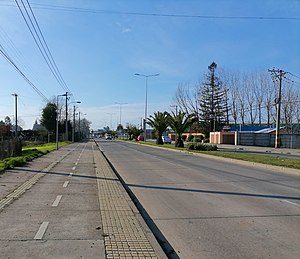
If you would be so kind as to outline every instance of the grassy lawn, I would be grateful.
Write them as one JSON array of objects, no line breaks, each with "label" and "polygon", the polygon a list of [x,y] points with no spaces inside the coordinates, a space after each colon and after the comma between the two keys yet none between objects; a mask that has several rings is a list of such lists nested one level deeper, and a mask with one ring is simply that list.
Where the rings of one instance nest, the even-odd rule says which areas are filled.
[{"label": "grassy lawn", "polygon": [[[189,150],[186,148],[175,148],[174,143],[173,145],[167,144],[163,144],[165,145],[160,145],[160,147],[165,148],[188,151],[194,153],[204,154],[221,157],[235,159],[252,162],[256,163],[260,163],[270,165],[285,167],[289,168],[298,169],[300,170],[300,159],[288,158],[283,158],[283,157],[267,155],[253,154],[237,152],[219,151],[199,151]],[[138,143],[153,146],[159,146],[154,142],[136,142]]]},{"label": "grassy lawn", "polygon": [[236,152],[216,151],[208,151],[206,152],[198,152],[201,153],[208,154],[210,155],[222,157],[235,159],[252,162],[265,164],[277,166],[286,167],[300,170],[300,159],[289,158],[285,158],[278,156],[265,155],[253,154],[248,154]]},{"label": "grassy lawn", "polygon": [[[1,160],[0,161],[0,172],[4,171],[4,170],[12,168],[16,166],[21,166],[34,159],[50,152],[56,149],[56,144],[54,143],[49,143],[43,145],[31,147],[27,147],[22,149],[22,156],[8,158]],[[61,147],[69,144],[71,142],[59,142],[59,147]]]}]

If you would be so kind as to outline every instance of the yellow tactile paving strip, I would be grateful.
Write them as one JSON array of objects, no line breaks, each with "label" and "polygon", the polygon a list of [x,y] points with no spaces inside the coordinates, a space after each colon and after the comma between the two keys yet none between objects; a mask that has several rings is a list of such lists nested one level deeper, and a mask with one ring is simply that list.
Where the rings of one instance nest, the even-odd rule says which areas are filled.
[{"label": "yellow tactile paving strip", "polygon": [[94,151],[94,157],[97,168],[96,171],[99,195],[100,209],[103,227],[105,248],[107,258],[158,258],[151,244],[146,235],[145,231],[138,220],[133,209],[130,205],[131,201],[129,197],[121,183],[96,145]]}]

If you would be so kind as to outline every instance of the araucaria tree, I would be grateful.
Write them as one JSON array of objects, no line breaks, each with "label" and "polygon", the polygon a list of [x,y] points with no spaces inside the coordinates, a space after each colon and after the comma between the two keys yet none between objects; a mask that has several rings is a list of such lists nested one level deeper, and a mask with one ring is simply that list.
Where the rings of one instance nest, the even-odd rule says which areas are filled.
[{"label": "araucaria tree", "polygon": [[202,86],[200,90],[199,97],[199,105],[200,115],[199,113],[200,121],[204,132],[208,137],[209,132],[221,130],[224,125],[228,124],[228,110],[229,112],[228,104],[227,89],[223,87],[222,83],[216,73],[217,64],[213,62],[208,68],[209,71],[206,77],[206,82]]},{"label": "araucaria tree", "polygon": [[167,117],[168,119],[169,113],[167,112],[159,112],[154,113],[154,116],[151,115],[150,118],[147,119],[147,124],[153,128],[154,129],[157,136],[156,144],[161,145],[163,145],[162,135],[166,130],[168,126],[168,122]]}]

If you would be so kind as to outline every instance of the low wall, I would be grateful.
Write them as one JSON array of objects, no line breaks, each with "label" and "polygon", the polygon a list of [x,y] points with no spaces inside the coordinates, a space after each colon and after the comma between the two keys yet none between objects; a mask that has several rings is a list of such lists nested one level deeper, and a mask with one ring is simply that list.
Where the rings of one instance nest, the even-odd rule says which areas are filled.
[{"label": "low wall", "polygon": [[[273,147],[275,146],[275,134],[257,133],[249,133],[237,132],[236,145],[254,146]],[[280,134],[280,147],[291,148],[300,148],[300,134]]]},{"label": "low wall", "polygon": [[[274,147],[275,145],[275,134],[260,133],[248,132],[210,132],[210,144],[227,144],[238,145],[251,146]],[[300,148],[300,134],[280,134],[280,147],[289,148],[294,148],[292,149]]]}]

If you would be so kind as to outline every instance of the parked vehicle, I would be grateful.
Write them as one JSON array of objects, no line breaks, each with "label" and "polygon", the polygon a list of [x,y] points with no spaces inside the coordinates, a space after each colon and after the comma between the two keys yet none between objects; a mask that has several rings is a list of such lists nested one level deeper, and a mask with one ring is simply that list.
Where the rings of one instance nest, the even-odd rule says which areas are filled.
[{"label": "parked vehicle", "polygon": [[143,135],[139,135],[137,138],[138,141],[144,141],[144,136]]},{"label": "parked vehicle", "polygon": [[171,144],[172,141],[170,137],[166,136],[162,136],[162,139],[165,144]]},{"label": "parked vehicle", "polygon": [[106,134],[105,137],[106,140],[112,140],[112,135],[110,134]]}]

